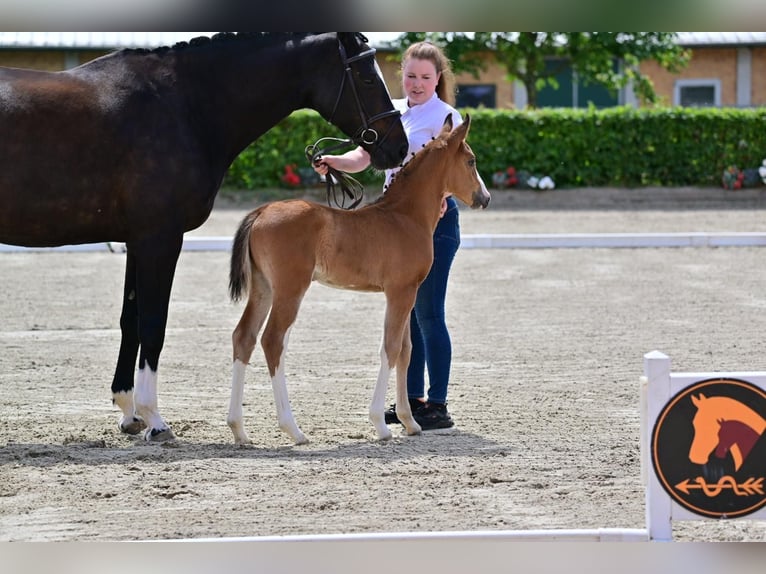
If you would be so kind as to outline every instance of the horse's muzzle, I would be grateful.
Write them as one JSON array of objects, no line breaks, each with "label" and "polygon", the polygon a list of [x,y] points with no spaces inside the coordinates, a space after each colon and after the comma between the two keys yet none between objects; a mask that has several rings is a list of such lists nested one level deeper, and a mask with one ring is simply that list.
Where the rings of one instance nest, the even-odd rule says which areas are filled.
[{"label": "horse's muzzle", "polygon": [[485,209],[489,205],[491,197],[489,193],[486,189],[479,189],[472,194],[472,200],[471,208],[474,209],[480,208]]}]

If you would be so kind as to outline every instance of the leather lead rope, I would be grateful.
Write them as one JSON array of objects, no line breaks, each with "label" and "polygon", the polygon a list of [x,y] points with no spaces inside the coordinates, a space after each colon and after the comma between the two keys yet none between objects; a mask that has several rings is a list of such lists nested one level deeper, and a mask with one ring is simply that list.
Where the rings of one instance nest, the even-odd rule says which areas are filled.
[{"label": "leather lead rope", "polygon": [[[355,209],[361,202],[364,196],[364,187],[360,182],[349,174],[327,166],[328,172],[325,177],[326,181],[326,190],[328,206],[349,210]],[[352,139],[322,138],[315,143],[305,148],[305,155],[312,166],[318,165],[321,161],[322,156],[328,152],[347,146],[356,145]],[[339,142],[330,147],[317,149],[320,143],[327,140]],[[346,205],[347,201],[351,201],[350,205]],[[336,188],[336,182],[339,189]]]}]

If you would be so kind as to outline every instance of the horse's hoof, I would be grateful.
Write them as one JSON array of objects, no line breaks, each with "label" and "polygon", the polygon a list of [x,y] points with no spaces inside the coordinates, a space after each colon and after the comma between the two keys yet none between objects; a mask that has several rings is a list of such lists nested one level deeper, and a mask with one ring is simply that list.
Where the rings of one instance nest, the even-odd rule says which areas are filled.
[{"label": "horse's hoof", "polygon": [[133,435],[139,434],[143,430],[146,428],[144,421],[138,417],[132,417],[129,419],[125,419],[124,417],[119,423],[119,427],[120,431],[126,434]]},{"label": "horse's hoof", "polygon": [[304,445],[309,443],[309,440],[305,435],[301,434],[301,435],[294,439],[295,444],[298,445]]},{"label": "horse's hoof", "polygon": [[386,430],[378,433],[378,439],[381,441],[387,441],[391,439],[393,435],[391,431],[387,428],[386,429]]},{"label": "horse's hoof", "polygon": [[163,442],[177,439],[172,431],[169,427],[162,429],[147,429],[144,434],[144,440],[148,442]]},{"label": "horse's hoof", "polygon": [[409,436],[414,436],[421,435],[422,433],[422,429],[419,424],[415,423],[412,427],[404,429],[408,437]]}]

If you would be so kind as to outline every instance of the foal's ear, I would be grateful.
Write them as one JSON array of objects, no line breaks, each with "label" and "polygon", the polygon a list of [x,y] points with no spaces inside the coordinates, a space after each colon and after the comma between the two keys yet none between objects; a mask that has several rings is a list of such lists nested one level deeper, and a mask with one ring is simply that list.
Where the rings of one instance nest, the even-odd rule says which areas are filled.
[{"label": "foal's ear", "polygon": [[453,127],[452,114],[448,113],[445,119],[439,135],[440,138],[446,137],[452,130]]},{"label": "foal's ear", "polygon": [[464,121],[455,129],[451,136],[450,135],[451,140],[460,141],[464,141],[466,138],[470,127],[471,119],[469,114],[466,114]]}]

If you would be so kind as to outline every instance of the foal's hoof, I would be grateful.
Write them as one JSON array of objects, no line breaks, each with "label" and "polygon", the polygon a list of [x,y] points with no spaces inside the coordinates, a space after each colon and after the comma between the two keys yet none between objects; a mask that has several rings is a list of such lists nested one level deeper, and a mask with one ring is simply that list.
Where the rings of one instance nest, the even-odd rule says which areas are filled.
[{"label": "foal's hoof", "polygon": [[164,442],[176,439],[175,435],[169,427],[164,429],[147,429],[144,434],[144,440],[148,442]]},{"label": "foal's hoof", "polygon": [[405,432],[407,436],[414,436],[421,435],[422,433],[422,429],[420,425],[416,422],[415,422],[412,427],[408,428],[405,428]]},{"label": "foal's hoof", "polygon": [[382,430],[378,432],[378,440],[381,441],[387,441],[391,439],[393,435],[391,431],[386,427],[385,426],[385,430]]},{"label": "foal's hoof", "polygon": [[146,428],[144,421],[141,418],[133,416],[128,418],[124,417],[120,420],[119,425],[120,431],[126,434],[133,435],[139,434],[142,430]]},{"label": "foal's hoof", "polygon": [[296,446],[297,445],[304,445],[309,444],[309,440],[305,435],[301,433],[301,434],[293,439]]}]

